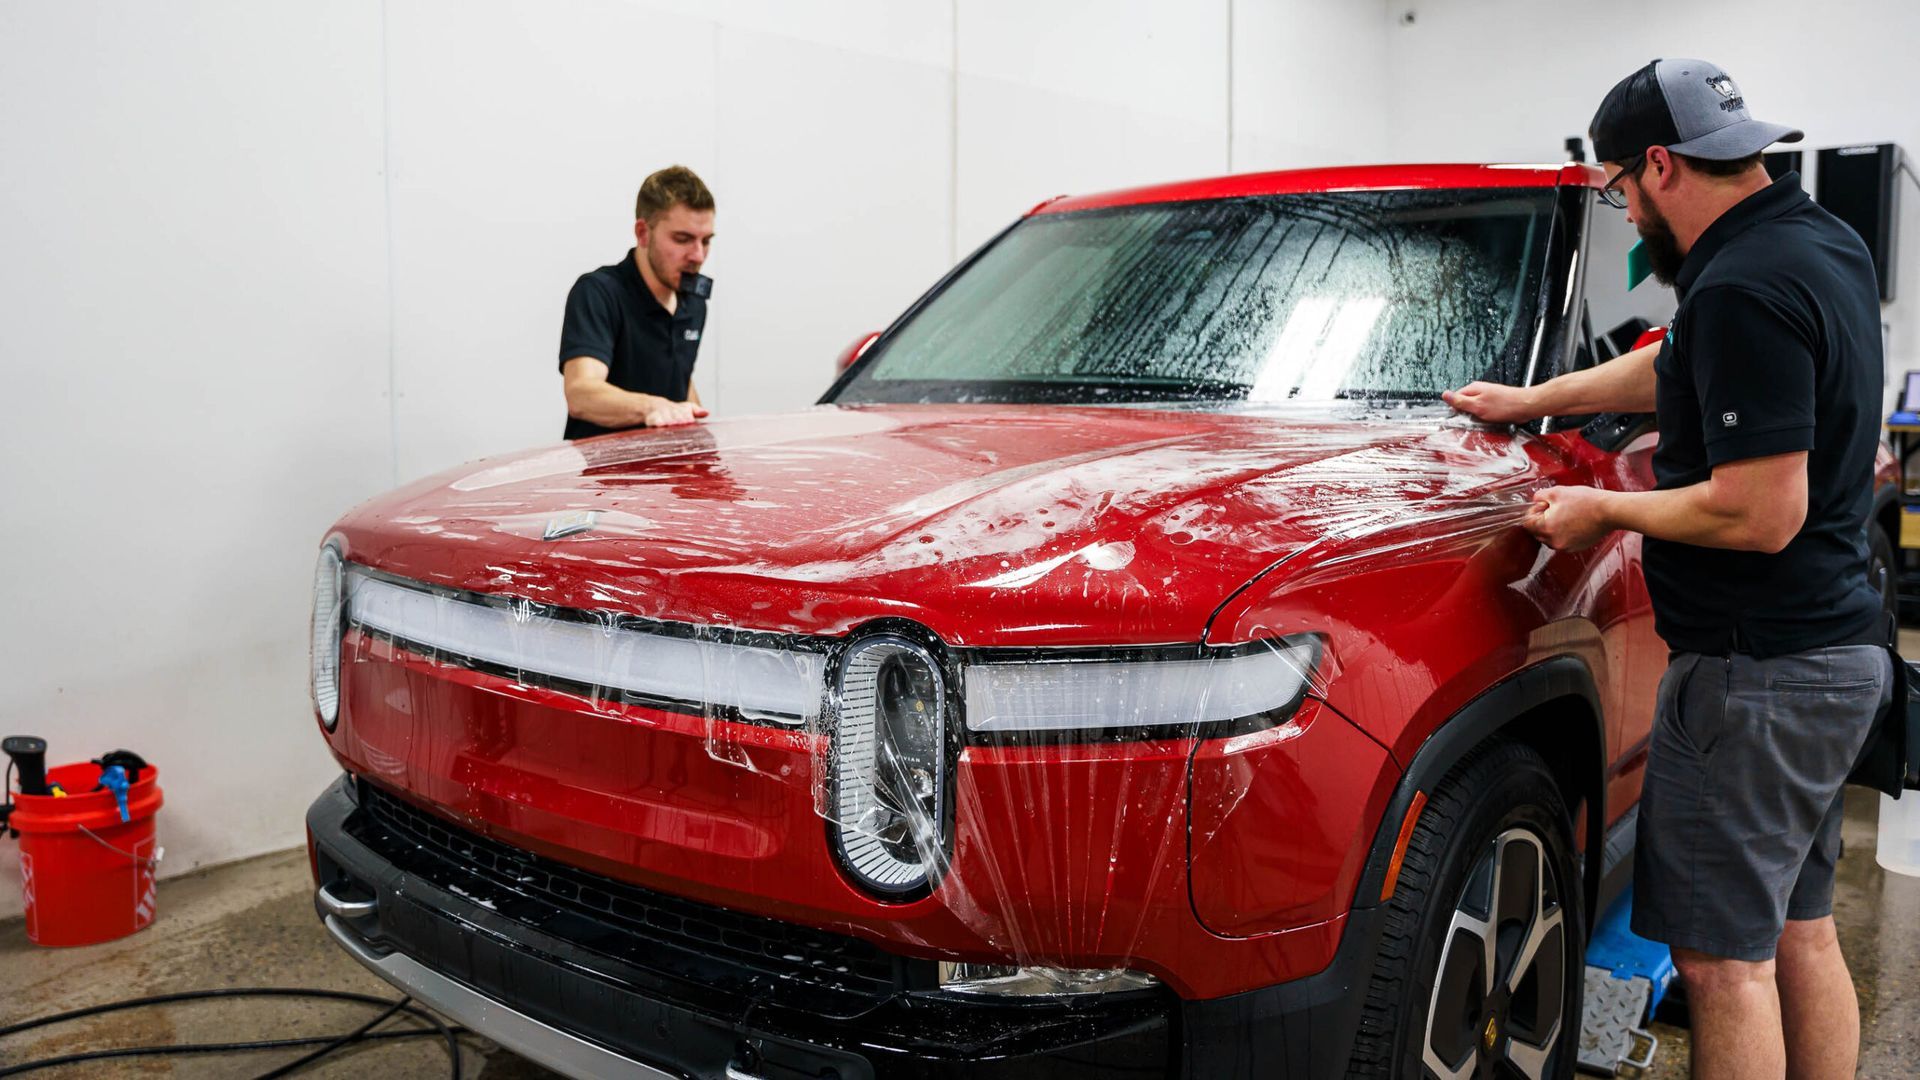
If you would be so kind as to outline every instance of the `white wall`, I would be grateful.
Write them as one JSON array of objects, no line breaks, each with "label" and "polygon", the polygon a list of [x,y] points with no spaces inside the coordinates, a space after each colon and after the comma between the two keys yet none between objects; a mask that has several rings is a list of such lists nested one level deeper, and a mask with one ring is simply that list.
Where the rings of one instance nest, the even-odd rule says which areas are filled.
[{"label": "white wall", "polygon": [[[563,417],[554,357],[562,304],[575,275],[624,255],[634,189],[647,171],[677,160],[703,173],[719,199],[715,302],[695,381],[709,404],[733,414],[811,403],[845,342],[887,322],[961,255],[1045,196],[1226,171],[1388,156],[1387,17],[1382,0],[1023,0],[384,0],[313,5],[286,0],[14,0],[0,19],[0,553],[13,613],[0,632],[0,732],[46,735],[59,762],[125,745],[163,769],[165,874],[299,843],[304,807],[332,773],[306,703],[306,623],[311,557],[326,527],[349,505],[398,483],[484,454],[555,440]],[[0,918],[20,910],[14,845],[0,841]]]},{"label": "white wall", "polygon": [[1389,88],[1384,60],[1389,39],[1388,5],[1381,2],[1262,3],[1257,0],[1235,0],[1233,48],[1233,171],[1254,171],[1389,160]]},{"label": "white wall", "polygon": [[[1744,0],[1740,4],[1638,0],[1599,4],[1575,0],[1400,0],[1389,5],[1387,107],[1391,155],[1402,160],[1559,160],[1562,139],[1584,132],[1600,99],[1613,84],[1656,56],[1700,57],[1719,64],[1737,80],[1754,116],[1798,126],[1807,134],[1802,149],[1888,140],[1920,154],[1920,67],[1912,52],[1920,36],[1920,5],[1907,0]],[[1897,279],[1901,298],[1884,310],[1890,331],[1887,365],[1891,378],[1920,363],[1920,192],[1902,178],[1903,236]],[[1407,10],[1416,14],[1411,26],[1399,21]]]},{"label": "white wall", "polygon": [[1226,172],[1228,64],[1226,0],[1202,0],[1172,5],[1145,0],[1066,0],[1038,5],[1022,0],[963,0],[958,10],[958,249],[970,251],[1041,200],[1061,194]]},{"label": "white wall", "polygon": [[[0,634],[0,733],[44,735],[57,761],[83,760],[124,745],[148,756],[163,770],[165,871],[287,845],[300,839],[299,793],[316,791],[331,772],[307,718],[305,620],[314,545],[338,510],[393,481],[386,400],[389,326],[382,177],[380,6],[372,0],[325,7],[43,3],[0,6],[0,378],[0,571],[6,579],[8,617]],[[21,908],[14,842],[0,841],[0,916]]]}]

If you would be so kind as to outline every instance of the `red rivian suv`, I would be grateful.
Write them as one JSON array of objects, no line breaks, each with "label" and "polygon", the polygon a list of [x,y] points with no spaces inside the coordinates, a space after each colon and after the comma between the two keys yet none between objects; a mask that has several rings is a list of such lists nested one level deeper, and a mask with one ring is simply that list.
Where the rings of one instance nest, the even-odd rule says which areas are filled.
[{"label": "red rivian suv", "polygon": [[850,360],[818,405],[802,411],[619,434],[477,462],[361,505],[324,539],[315,582],[312,681],[320,731],[345,772],[307,814],[318,908],[337,942],[390,982],[529,1057],[574,1075],[760,1078],[1570,1076],[1577,1043],[1586,926],[1627,869],[1663,645],[1653,632],[1635,535],[1572,554],[1546,550],[1517,525],[1542,485],[1649,486],[1650,416],[1575,416],[1513,429],[1473,425],[1439,404],[1440,391],[1480,378],[1524,385],[1622,354],[1671,312],[1668,292],[1625,284],[1630,225],[1594,198],[1600,170],[1575,165],[1361,167],[1237,176],[1045,202],[973,254]]}]

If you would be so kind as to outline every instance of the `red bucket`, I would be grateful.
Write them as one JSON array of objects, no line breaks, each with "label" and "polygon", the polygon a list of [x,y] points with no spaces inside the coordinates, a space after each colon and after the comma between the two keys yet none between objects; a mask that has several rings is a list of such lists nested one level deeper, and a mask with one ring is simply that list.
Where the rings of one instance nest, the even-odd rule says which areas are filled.
[{"label": "red bucket", "polygon": [[155,873],[158,852],[155,835],[155,814],[163,802],[154,766],[141,768],[139,781],[128,788],[129,821],[123,822],[111,790],[94,791],[102,770],[89,762],[49,769],[48,780],[70,793],[65,797],[16,794],[11,826],[18,831],[28,939],[42,946],[74,946],[98,943],[125,936],[151,925],[156,911]]}]

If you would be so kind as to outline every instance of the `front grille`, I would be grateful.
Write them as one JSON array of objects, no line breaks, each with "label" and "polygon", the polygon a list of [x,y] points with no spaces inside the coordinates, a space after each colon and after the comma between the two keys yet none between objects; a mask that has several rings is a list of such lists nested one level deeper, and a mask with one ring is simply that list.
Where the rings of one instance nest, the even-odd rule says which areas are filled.
[{"label": "front grille", "polygon": [[808,1002],[830,1014],[857,1011],[917,981],[909,968],[924,963],[894,956],[862,940],[662,894],[568,866],[472,833],[409,804],[362,779],[358,785],[361,813],[347,831],[400,868],[551,936],[707,991]]}]

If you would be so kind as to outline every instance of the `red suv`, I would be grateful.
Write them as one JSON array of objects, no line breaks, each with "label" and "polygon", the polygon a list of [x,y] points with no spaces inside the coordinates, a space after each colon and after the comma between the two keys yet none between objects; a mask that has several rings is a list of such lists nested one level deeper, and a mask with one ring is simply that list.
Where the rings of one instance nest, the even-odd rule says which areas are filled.
[{"label": "red suv", "polygon": [[1046,202],[976,252],[864,348],[812,410],[620,434],[475,463],[361,505],[325,539],[315,583],[313,688],[323,737],[347,773],[308,812],[317,906],[339,944],[392,983],[529,1057],[575,1075],[759,1077],[1388,1076],[1571,1075],[1589,917],[1628,870],[1654,693],[1667,653],[1653,631],[1635,534],[1575,554],[1545,550],[1517,524],[1544,485],[1649,486],[1650,416],[1565,416],[1517,430],[1473,425],[1439,404],[1439,391],[1482,378],[1523,385],[1619,355],[1672,310],[1665,290],[1626,291],[1624,216],[1596,202],[1597,168],[1571,165],[1349,168],[1239,176]]}]

